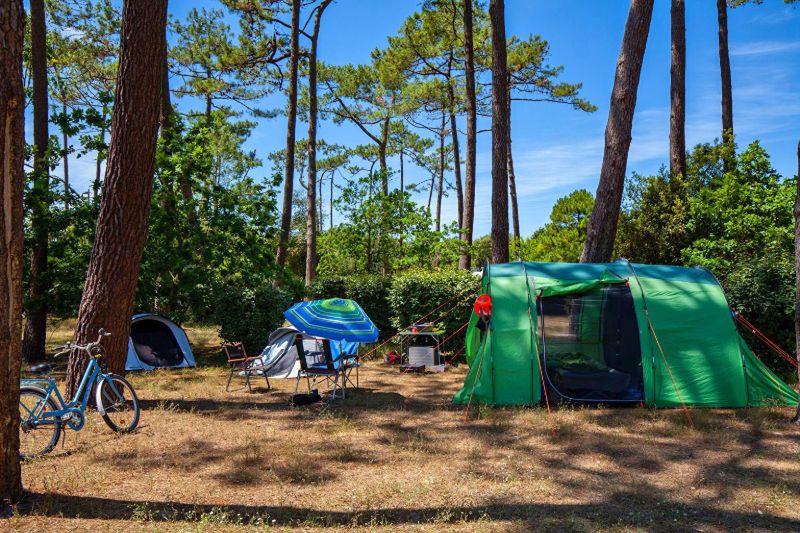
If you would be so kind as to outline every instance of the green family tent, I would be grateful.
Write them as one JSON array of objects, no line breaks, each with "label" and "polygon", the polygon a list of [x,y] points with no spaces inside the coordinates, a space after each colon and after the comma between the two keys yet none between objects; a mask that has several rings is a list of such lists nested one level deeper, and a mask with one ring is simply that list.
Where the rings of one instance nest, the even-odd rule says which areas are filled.
[{"label": "green family tent", "polygon": [[700,268],[633,264],[623,260],[606,264],[532,263],[523,262],[489,265],[483,272],[482,293],[491,296],[491,320],[481,320],[474,312],[467,330],[467,357],[470,368],[463,387],[453,398],[459,405],[473,402],[494,405],[531,405],[540,403],[544,384],[551,401],[561,399],[609,404],[618,403],[640,403],[660,407],[689,406],[736,407],[798,404],[798,395],[757,358],[739,334],[723,290],[711,272]]}]

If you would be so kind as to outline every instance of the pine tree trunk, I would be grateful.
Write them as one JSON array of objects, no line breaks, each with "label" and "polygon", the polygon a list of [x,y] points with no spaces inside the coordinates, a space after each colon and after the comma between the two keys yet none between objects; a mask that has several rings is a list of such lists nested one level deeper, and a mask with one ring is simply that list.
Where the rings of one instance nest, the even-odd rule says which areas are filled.
[{"label": "pine tree trunk", "polygon": [[405,189],[404,184],[404,149],[401,147],[399,155],[400,163],[400,171],[399,178],[400,180],[399,189],[403,194]]},{"label": "pine tree trunk", "polygon": [[[798,142],[797,151],[797,161],[798,165],[797,172],[797,189],[795,207],[795,256],[796,278],[796,295],[795,318],[796,356],[798,363],[798,378],[800,381],[800,142]],[[799,402],[794,418],[794,423],[800,423],[800,404]]]},{"label": "pine tree trunk", "polygon": [[3,206],[0,222],[0,507],[18,501],[22,494],[21,471],[19,457],[19,417],[18,413],[22,317],[22,275],[24,152],[24,118],[25,98],[23,90],[22,64],[25,24],[25,14],[21,0],[11,0],[0,3],[0,101],[0,196]]},{"label": "pine tree trunk", "polygon": [[685,9],[684,0],[672,0],[671,7],[671,105],[670,120],[670,171],[672,175],[686,176],[685,118],[685,78],[686,60]]},{"label": "pine tree trunk", "polygon": [[390,119],[387,117],[383,122],[379,147],[379,165],[381,173],[381,181],[382,191],[384,195],[388,195],[389,191],[388,180],[388,175],[387,156],[389,133],[390,123]]},{"label": "pine tree trunk", "polygon": [[734,132],[733,127],[732,90],[731,71],[728,44],[727,9],[726,0],[717,0],[719,54],[721,78],[722,127],[722,138],[727,147],[724,167],[725,172],[731,171],[733,163],[733,142]]},{"label": "pine tree trunk", "polygon": [[49,191],[49,134],[48,130],[49,112],[48,97],[46,29],[44,0],[30,0],[31,41],[31,60],[33,104],[34,175],[32,193],[31,231],[33,235],[30,268],[30,282],[22,351],[24,359],[29,362],[37,361],[43,358],[45,349],[47,318],[47,282],[50,196]]},{"label": "pine tree trunk", "polygon": [[[514,256],[517,260],[521,260],[521,237],[519,215],[518,202],[513,161],[511,150],[511,143],[509,141],[507,155],[507,168],[509,184],[509,195],[511,204],[513,235],[513,240]],[[510,140],[510,132],[509,137]]]},{"label": "pine tree trunk", "polygon": [[[169,81],[169,69],[168,44],[165,42],[165,48],[162,77],[161,100],[160,133],[162,137],[167,133],[174,124],[174,108],[171,102],[171,95]],[[196,235],[200,235],[201,231],[198,222],[197,213],[193,204],[193,190],[191,180],[184,169],[178,172],[177,181],[177,185],[184,205],[187,209],[190,227],[192,228]]]},{"label": "pine tree trunk", "polygon": [[507,161],[508,137],[508,99],[507,79],[508,81],[504,11],[504,0],[490,0],[489,9],[492,37],[492,208],[491,249],[493,263],[505,263],[509,261],[508,187]]},{"label": "pine tree trunk", "polygon": [[160,115],[159,122],[160,134],[163,139],[166,133],[172,125],[172,120],[173,108],[171,102],[169,79],[168,48],[165,40],[165,50],[163,55],[162,74],[161,81],[162,81],[160,97]]},{"label": "pine tree trunk", "polygon": [[432,172],[431,173],[431,180],[429,190],[429,197],[427,203],[427,207],[428,211],[430,211],[432,202],[433,194],[434,189],[435,191],[436,183],[436,173]]},{"label": "pine tree trunk", "polygon": [[[70,201],[69,169],[68,157],[69,139],[68,133],[66,127],[62,131],[63,153],[63,180],[64,196],[63,203],[65,211],[69,209]],[[66,116],[67,109],[66,104],[62,104],[62,113]]]},{"label": "pine tree trunk", "polygon": [[440,127],[439,136],[440,137],[438,178],[437,197],[435,221],[435,231],[439,232],[441,228],[441,213],[443,194],[444,178],[445,156],[446,115],[444,109],[442,109],[441,123]]},{"label": "pine tree trunk", "polygon": [[[160,139],[162,140],[162,150],[169,156],[171,152],[170,139],[173,122],[173,108],[171,102],[169,82],[168,55],[168,47],[165,39],[165,48],[162,67],[160,99],[159,132]],[[175,212],[174,179],[171,173],[162,172],[160,175],[161,187],[164,193],[161,197],[160,206],[163,211],[172,217]],[[175,285],[174,277],[170,277],[170,293],[174,293]]]},{"label": "pine tree trunk", "polygon": [[297,103],[299,44],[299,26],[300,0],[292,0],[292,14],[290,48],[290,62],[287,113],[287,127],[286,148],[281,227],[276,261],[280,267],[284,267],[287,257],[292,216],[292,206],[294,183],[295,139]]},{"label": "pine tree trunk", "polygon": [[[97,223],[96,234],[79,311],[76,342],[83,343],[96,340],[98,329],[104,328],[113,334],[104,341],[109,368],[112,372],[124,373],[131,318],[142,253],[146,241],[152,189],[155,153],[159,124],[160,106],[152,104],[160,99],[163,77],[163,55],[165,51],[166,0],[153,0],[147,3],[124,2],[120,38],[120,57],[103,196]],[[70,356],[67,379],[68,395],[74,394],[86,364],[85,357]]]},{"label": "pine tree trunk", "polygon": [[521,240],[519,216],[518,201],[516,186],[516,180],[514,170],[512,150],[511,121],[511,112],[510,77],[509,75],[508,90],[507,140],[507,167],[512,216],[514,257],[518,260],[521,260]]},{"label": "pine tree trunk", "polygon": [[460,160],[460,153],[457,123],[455,108],[456,104],[454,91],[452,86],[448,85],[449,103],[449,113],[451,134],[454,163],[454,177],[457,200],[458,221],[460,226],[463,219],[464,204]]},{"label": "pine tree trunk", "polygon": [[317,208],[318,215],[317,220],[317,234],[323,233],[323,222],[324,218],[323,201],[323,190],[324,172],[318,181]]},{"label": "pine tree trunk", "polygon": [[309,62],[309,114],[308,137],[308,172],[307,195],[306,247],[305,283],[308,287],[314,282],[317,262],[316,242],[317,238],[317,180],[316,147],[318,109],[317,86],[317,50],[321,19],[322,15],[331,0],[324,0],[317,8],[311,42]]},{"label": "pine tree trunk", "polygon": [[[464,32],[465,96],[466,120],[466,148],[464,198],[464,209],[461,224],[462,231],[461,238],[465,247],[471,246],[473,231],[475,195],[476,135],[476,104],[474,64],[472,0],[463,0]],[[459,256],[459,268],[466,269],[471,268],[471,254],[468,248]]]},{"label": "pine tree trunk", "polygon": [[[404,173],[404,147],[401,145],[399,153],[400,172],[399,173],[399,190],[401,195],[400,214],[401,221],[403,219],[405,212],[405,196]],[[400,253],[403,254],[404,236],[404,226],[400,230],[399,244],[400,246]]]},{"label": "pine tree trunk", "polygon": [[[96,205],[99,202],[101,193],[101,186],[102,164],[104,160],[101,156],[99,150],[95,162],[95,177],[93,183],[93,199]],[[100,138],[100,143],[105,144],[106,125],[105,127],[106,116],[104,111],[101,118],[103,123],[101,127]]]},{"label": "pine tree trunk", "polygon": [[632,0],[626,24],[613,87],[605,136],[604,155],[595,203],[587,228],[587,240],[581,256],[581,262],[606,262],[611,260],[623,193],[628,154],[631,141],[631,130],[641,70],[653,8],[653,0]]}]

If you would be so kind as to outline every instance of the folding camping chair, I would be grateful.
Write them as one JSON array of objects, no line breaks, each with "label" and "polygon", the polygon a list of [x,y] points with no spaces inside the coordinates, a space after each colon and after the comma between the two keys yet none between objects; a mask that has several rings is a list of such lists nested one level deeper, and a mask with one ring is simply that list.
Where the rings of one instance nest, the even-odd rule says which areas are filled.
[{"label": "folding camping chair", "polygon": [[[348,354],[340,353],[338,361],[341,366],[342,364],[343,382],[345,389],[348,384],[357,389],[359,386],[359,376],[360,358],[358,354],[358,350],[356,347],[356,353],[352,354]],[[328,342],[323,344],[323,348],[330,352],[330,343]],[[352,382],[351,375],[353,370],[355,370],[355,383]]]},{"label": "folding camping chair", "polygon": [[[303,336],[299,333],[295,338],[295,344],[300,364],[300,369],[297,375],[295,390],[296,395],[299,387],[300,380],[306,378],[309,393],[312,389],[312,380],[314,384],[320,379],[332,385],[331,401],[337,397],[346,398],[346,384],[351,381],[349,375],[353,368],[356,368],[349,359],[340,358],[338,361],[334,360],[329,339],[321,339],[323,349],[321,353],[317,351],[308,352],[303,345]],[[324,362],[309,364],[305,357],[324,355]],[[337,396],[340,392],[341,396]]]},{"label": "folding camping chair", "polygon": [[260,370],[266,381],[267,389],[271,389],[267,373],[271,369],[272,365],[262,365],[260,356],[248,356],[242,342],[235,342],[233,343],[223,343],[223,348],[226,354],[230,368],[229,376],[226,386],[226,392],[230,392],[230,385],[235,372],[239,372],[243,374],[248,391],[252,394],[252,389],[250,381],[251,375],[256,375]]}]

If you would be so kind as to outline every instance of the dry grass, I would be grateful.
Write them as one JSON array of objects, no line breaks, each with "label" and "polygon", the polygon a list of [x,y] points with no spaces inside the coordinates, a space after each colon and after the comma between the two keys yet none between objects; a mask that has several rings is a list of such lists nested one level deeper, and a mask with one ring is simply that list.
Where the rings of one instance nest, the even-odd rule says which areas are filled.
[{"label": "dry grass", "polygon": [[140,430],[134,435],[116,436],[93,414],[85,431],[69,435],[51,456],[24,465],[24,481],[29,494],[14,516],[0,525],[11,530],[246,531],[264,528],[310,530],[373,527],[385,531],[503,531],[800,530],[800,430],[789,424],[786,410],[694,410],[696,429],[688,429],[680,410],[560,408],[553,413],[557,433],[551,436],[545,409],[476,409],[467,423],[449,401],[464,379],[464,368],[437,375],[399,375],[396,369],[372,362],[362,369],[360,390],[326,410],[318,407],[290,408],[286,401],[294,382],[273,381],[273,391],[224,393],[225,372],[216,353],[213,331],[191,328],[189,332],[201,355],[201,369],[131,375],[144,407]]}]

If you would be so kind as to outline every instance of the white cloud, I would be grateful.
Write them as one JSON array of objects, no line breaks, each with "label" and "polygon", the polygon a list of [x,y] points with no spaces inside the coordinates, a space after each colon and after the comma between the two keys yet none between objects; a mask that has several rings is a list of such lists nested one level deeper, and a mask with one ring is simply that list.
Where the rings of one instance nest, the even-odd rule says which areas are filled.
[{"label": "white cloud", "polygon": [[791,52],[793,51],[800,50],[800,41],[756,41],[732,46],[730,52],[730,56],[751,56]]},{"label": "white cloud", "polygon": [[782,11],[773,12],[769,12],[759,8],[757,12],[751,16],[753,22],[768,24],[780,24],[793,19],[800,17],[800,12],[797,11],[786,6]]}]

